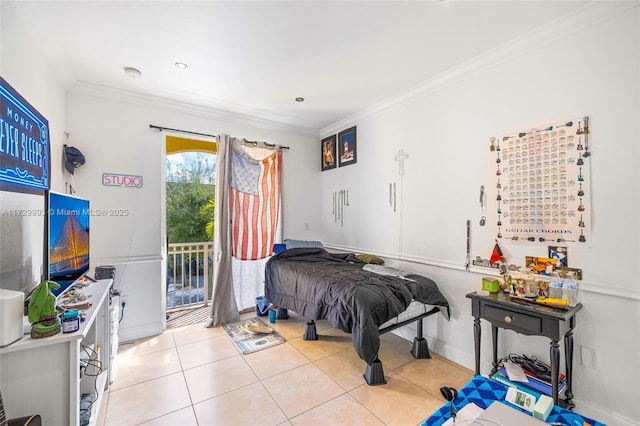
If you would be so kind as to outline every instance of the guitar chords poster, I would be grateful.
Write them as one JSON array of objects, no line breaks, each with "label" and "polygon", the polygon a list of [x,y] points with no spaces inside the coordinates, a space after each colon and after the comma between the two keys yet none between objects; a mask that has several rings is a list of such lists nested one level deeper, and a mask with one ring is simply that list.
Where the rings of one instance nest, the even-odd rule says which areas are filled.
[{"label": "guitar chords poster", "polygon": [[547,245],[557,243],[572,247],[590,247],[591,241],[590,157],[589,144],[590,131],[588,116],[572,120],[492,138],[490,148],[491,168],[494,172],[496,196],[493,200],[493,215],[496,221],[498,241],[508,243]]}]

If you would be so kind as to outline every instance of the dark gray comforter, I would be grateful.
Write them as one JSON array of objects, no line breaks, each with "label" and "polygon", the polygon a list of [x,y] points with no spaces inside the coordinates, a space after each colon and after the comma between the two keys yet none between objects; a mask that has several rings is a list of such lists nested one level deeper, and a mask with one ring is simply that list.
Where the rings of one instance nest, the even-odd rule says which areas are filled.
[{"label": "dark gray comforter", "polygon": [[405,310],[413,299],[431,305],[439,306],[448,319],[449,305],[434,281],[419,275],[406,275],[410,280],[376,274],[362,269],[364,264],[352,254],[334,254],[320,248],[298,248],[284,251],[272,257],[266,264],[265,279],[265,295],[271,303],[281,308],[289,309],[309,319],[328,319],[334,327],[352,334],[353,344],[359,356],[370,365],[376,360],[380,342],[378,330],[380,326]]}]

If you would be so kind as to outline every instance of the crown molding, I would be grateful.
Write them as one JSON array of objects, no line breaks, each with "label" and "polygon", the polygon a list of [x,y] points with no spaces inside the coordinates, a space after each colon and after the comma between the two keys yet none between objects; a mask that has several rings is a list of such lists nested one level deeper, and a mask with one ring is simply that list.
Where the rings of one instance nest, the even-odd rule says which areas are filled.
[{"label": "crown molding", "polygon": [[525,55],[530,51],[539,47],[562,39],[572,34],[593,26],[603,21],[640,5],[637,0],[615,1],[593,2],[579,8],[569,14],[556,18],[543,25],[470,60],[464,62],[424,82],[413,88],[371,106],[357,113],[324,128],[320,132],[321,137],[327,136],[354,124],[363,119],[386,110],[398,107],[415,100],[488,69],[511,60],[515,57]]},{"label": "crown molding", "polygon": [[162,97],[144,94],[83,82],[76,82],[68,91],[69,93],[96,97],[117,102],[124,102],[133,105],[156,108],[162,108],[174,112],[197,116],[209,119],[241,124],[269,130],[276,130],[303,136],[318,138],[319,134],[317,129],[299,126],[273,119],[273,115],[263,114],[261,116],[223,110],[174,100]]}]

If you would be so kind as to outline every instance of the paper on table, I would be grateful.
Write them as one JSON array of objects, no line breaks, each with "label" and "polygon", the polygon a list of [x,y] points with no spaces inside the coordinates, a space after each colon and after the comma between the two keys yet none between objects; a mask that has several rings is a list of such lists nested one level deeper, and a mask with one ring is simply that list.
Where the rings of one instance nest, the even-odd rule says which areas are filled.
[{"label": "paper on table", "polygon": [[528,379],[523,370],[521,366],[517,364],[510,361],[505,361],[504,364],[507,373],[508,379],[515,382],[519,382],[528,383]]},{"label": "paper on table", "polygon": [[[483,409],[472,402],[470,402],[457,412],[456,419],[456,423],[459,423],[463,421],[469,421],[475,419],[481,415],[485,411]],[[441,426],[452,426],[454,425],[452,417],[450,418]]]}]

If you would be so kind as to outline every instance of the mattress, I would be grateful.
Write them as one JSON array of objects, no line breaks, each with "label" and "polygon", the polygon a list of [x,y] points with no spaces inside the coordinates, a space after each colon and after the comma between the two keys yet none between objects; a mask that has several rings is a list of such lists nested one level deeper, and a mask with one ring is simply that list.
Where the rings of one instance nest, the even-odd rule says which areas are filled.
[{"label": "mattress", "polygon": [[421,315],[425,314],[435,306],[425,304],[415,300],[412,300],[407,309],[395,317],[387,321],[380,326],[378,330],[382,330],[390,326],[415,318],[419,317]]},{"label": "mattress", "polygon": [[[428,306],[438,306],[445,317],[449,318],[449,304],[435,282],[426,277],[413,274],[401,277],[386,270],[381,273],[365,270],[365,264],[352,254],[334,254],[320,248],[293,248],[273,256],[267,263],[265,270],[265,295],[270,302],[279,307],[291,310],[312,320],[327,319],[336,328],[352,334],[353,343],[358,355],[370,365],[377,360],[380,324],[411,318],[425,313]],[[411,306],[412,299],[420,303]]]}]

